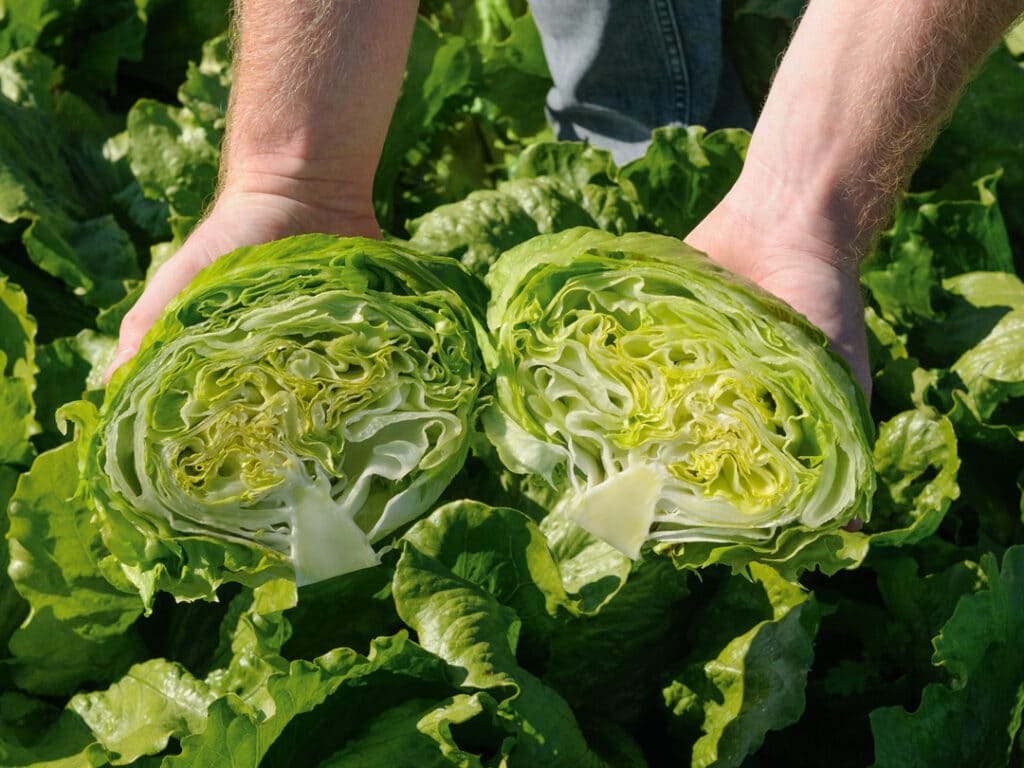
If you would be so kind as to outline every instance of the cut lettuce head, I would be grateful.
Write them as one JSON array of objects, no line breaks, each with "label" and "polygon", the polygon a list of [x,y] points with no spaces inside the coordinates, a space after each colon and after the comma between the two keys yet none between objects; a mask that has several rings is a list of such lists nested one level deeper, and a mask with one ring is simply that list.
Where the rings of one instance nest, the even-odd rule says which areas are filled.
[{"label": "cut lettuce head", "polygon": [[473,335],[480,309],[470,309],[482,290],[454,261],[426,256],[380,241],[310,235],[238,250],[211,265],[172,303],[146,337],[138,355],[115,374],[83,454],[85,479],[102,519],[106,541],[128,575],[145,591],[169,587],[180,597],[205,596],[222,580],[254,582],[258,573],[292,570],[302,584],[378,563],[377,541],[424,513],[463,464],[483,369]]},{"label": "cut lettuce head", "polygon": [[723,270],[676,239],[642,232],[616,237],[595,230],[577,229],[534,239],[502,255],[486,278],[493,292],[487,318],[496,346],[488,361],[495,377],[496,403],[483,415],[487,433],[503,462],[514,471],[539,475],[563,492],[557,510],[635,559],[647,541],[666,545],[682,565],[695,566],[724,561],[737,566],[758,558],[797,570],[819,564],[828,569],[850,563],[850,534],[840,529],[857,517],[867,519],[874,482],[870,447],[871,423],[864,398],[843,362],[829,352],[823,335],[780,300]]}]

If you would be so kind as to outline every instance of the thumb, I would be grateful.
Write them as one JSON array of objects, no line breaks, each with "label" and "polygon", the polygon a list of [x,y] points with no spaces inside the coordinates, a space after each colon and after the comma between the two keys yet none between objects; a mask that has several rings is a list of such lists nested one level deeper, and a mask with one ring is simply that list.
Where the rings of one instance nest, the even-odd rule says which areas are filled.
[{"label": "thumb", "polygon": [[186,286],[199,271],[213,260],[204,249],[192,247],[187,244],[157,269],[136,303],[125,315],[120,325],[118,342],[114,357],[103,375],[103,383],[108,383],[114,372],[136,354],[145,335],[159,317],[169,302]]}]

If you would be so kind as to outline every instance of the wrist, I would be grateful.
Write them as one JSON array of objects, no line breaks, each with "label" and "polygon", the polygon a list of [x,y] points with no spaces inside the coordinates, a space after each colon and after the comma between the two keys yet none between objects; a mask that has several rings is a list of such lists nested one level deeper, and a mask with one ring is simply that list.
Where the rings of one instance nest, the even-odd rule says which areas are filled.
[{"label": "wrist", "polygon": [[223,167],[218,200],[244,198],[250,201],[269,201],[292,212],[301,223],[297,225],[304,230],[348,234],[348,221],[376,221],[372,199],[373,169],[361,168],[359,162],[342,163],[316,159],[285,152],[257,152],[243,155],[236,153],[228,156]]},{"label": "wrist", "polygon": [[[779,164],[750,153],[739,178],[713,214],[732,222],[740,222],[745,237],[757,244],[748,257],[737,251],[741,258],[752,258],[770,262],[776,254],[789,259],[800,256],[823,262],[848,274],[857,275],[860,260],[870,243],[871,235],[862,230],[853,202],[837,191],[835,182],[823,173],[803,173],[785,164]],[[752,271],[754,265],[726,265],[743,274]],[[767,268],[769,264],[759,264],[758,271]]]}]

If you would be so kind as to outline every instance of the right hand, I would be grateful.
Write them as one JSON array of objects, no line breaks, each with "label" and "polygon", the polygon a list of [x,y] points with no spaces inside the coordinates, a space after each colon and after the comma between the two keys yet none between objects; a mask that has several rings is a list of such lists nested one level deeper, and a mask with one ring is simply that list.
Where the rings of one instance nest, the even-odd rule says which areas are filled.
[{"label": "right hand", "polygon": [[115,355],[103,377],[108,382],[113,372],[136,354],[143,337],[167,305],[192,279],[199,271],[222,255],[243,246],[260,244],[291,235],[320,232],[380,238],[381,233],[369,201],[355,206],[324,206],[303,201],[301,195],[225,189],[218,198],[209,214],[193,231],[179,250],[157,269],[134,306],[127,312],[122,321]]}]

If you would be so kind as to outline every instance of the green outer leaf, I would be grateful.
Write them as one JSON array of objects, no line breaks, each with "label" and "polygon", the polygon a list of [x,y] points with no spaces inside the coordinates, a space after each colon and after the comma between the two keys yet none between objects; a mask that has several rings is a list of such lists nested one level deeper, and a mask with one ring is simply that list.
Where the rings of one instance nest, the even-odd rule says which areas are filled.
[{"label": "green outer leaf", "polygon": [[[180,755],[167,757],[161,764],[165,768],[204,768],[215,765],[258,765],[286,729],[297,717],[323,705],[345,685],[351,702],[358,702],[360,696],[373,697],[372,674],[380,672],[389,672],[408,678],[407,686],[432,676],[437,682],[444,665],[409,641],[404,632],[392,637],[385,637],[375,640],[367,657],[347,648],[339,648],[312,661],[296,661],[283,665],[279,671],[267,678],[252,703],[234,693],[228,693],[210,706],[205,730],[182,738]],[[350,731],[354,723],[339,723],[334,728]]]},{"label": "green outer leaf", "polygon": [[413,699],[391,708],[374,718],[364,736],[350,742],[341,750],[320,764],[319,768],[363,768],[411,765],[438,768],[457,765],[461,768],[482,768],[483,764],[478,756],[460,750],[451,735],[451,725],[465,723],[485,712],[481,701],[487,694],[464,695],[460,694],[434,708],[434,702]]},{"label": "green outer leaf", "polygon": [[551,134],[544,116],[545,99],[551,87],[552,83],[539,33],[531,15],[527,13],[511,20],[507,37],[483,52],[481,83],[476,87],[476,96],[495,106],[499,125],[507,125],[512,137],[531,137]]},{"label": "green outer leaf", "polygon": [[0,692],[0,763],[7,768],[98,768],[109,764],[109,756],[79,717],[70,711],[59,711],[52,705],[16,692]]},{"label": "green outer leaf", "polygon": [[132,67],[133,76],[171,92],[180,82],[182,72],[192,67],[194,62],[205,56],[205,42],[223,34],[228,29],[230,4],[225,0],[147,0],[145,8],[147,27],[142,60]]},{"label": "green outer leaf", "polygon": [[61,406],[86,396],[87,390],[103,388],[102,374],[113,355],[117,340],[113,337],[103,336],[89,329],[84,329],[73,337],[62,337],[38,348],[39,373],[36,395],[38,418],[43,428],[42,435],[34,441],[40,450],[48,450],[72,438],[70,430],[64,431],[64,420],[58,416]]},{"label": "green outer leaf", "polygon": [[147,197],[166,200],[170,205],[173,215],[185,219],[187,223],[177,224],[183,237],[203,212],[215,189],[218,170],[220,136],[215,128],[203,122],[189,109],[172,107],[144,98],[134,105],[127,118],[127,132],[130,143],[129,155],[132,170]]},{"label": "green outer leaf", "polygon": [[13,3],[9,9],[5,8],[5,13],[0,26],[0,56],[5,56],[9,53],[18,49],[35,47],[46,27],[60,15],[60,5],[52,0],[34,0],[34,2],[23,2]]},{"label": "green outer leaf", "polygon": [[890,546],[911,544],[931,536],[938,528],[951,504],[960,494],[957,476],[960,465],[955,434],[950,420],[931,409],[922,408],[903,412],[880,425],[874,451],[875,465],[879,484],[874,503],[874,516],[865,531],[871,535],[871,546]]},{"label": "green outer leaf", "polygon": [[177,238],[183,239],[203,214],[215,191],[231,75],[227,35],[221,35],[204,43],[201,63],[189,63],[187,77],[177,93],[182,107],[169,106],[149,99],[140,99],[128,113],[126,135],[131,167],[146,197],[169,203],[172,228]]},{"label": "green outer leaf", "polygon": [[725,129],[709,133],[701,126],[657,128],[653,133],[652,142],[644,156],[622,167],[618,179],[623,188],[638,201],[646,223],[645,229],[680,238],[685,237],[725,195],[740,174],[750,135],[742,129]]},{"label": "green outer leaf", "polygon": [[[554,691],[520,666],[514,655],[522,624],[515,611],[469,578],[479,578],[509,599],[505,576],[494,582],[480,565],[495,555],[483,552],[447,563],[419,550],[414,542],[423,530],[437,529],[440,534],[464,512],[480,521],[491,512],[475,502],[457,502],[434,513],[411,530],[395,574],[394,593],[400,617],[416,631],[422,646],[446,660],[458,673],[455,683],[463,689],[486,690],[500,701],[498,713],[514,731],[518,741],[509,756],[509,766],[601,765],[601,761],[590,751],[566,702]],[[521,588],[529,588],[531,570],[519,574]],[[511,523],[516,518],[507,510],[494,513]],[[441,546],[437,553],[448,558],[454,550]],[[514,547],[503,558],[517,559]],[[534,558],[544,559],[540,549],[534,548]],[[526,517],[522,517],[518,528],[526,525]]]},{"label": "green outer leaf", "polygon": [[513,509],[493,508],[477,502],[468,501],[450,503],[436,510],[406,533],[403,539],[420,553],[448,566],[454,575],[479,586],[501,603],[513,609],[524,630],[539,638],[547,635],[556,624],[553,620],[567,618],[576,612],[563,587],[561,576],[542,533],[525,515]]},{"label": "green outer leaf", "polygon": [[[691,764],[695,768],[736,768],[760,747],[768,730],[780,729],[797,721],[804,712],[806,678],[814,658],[813,645],[821,613],[813,598],[798,586],[782,579],[771,569],[754,563],[749,567],[755,583],[770,606],[771,616],[728,642],[719,651],[697,655],[664,691],[666,706],[684,722],[698,722],[703,735],[693,745]],[[736,627],[734,614],[728,612],[724,618]],[[740,584],[736,576],[732,583]]]},{"label": "green outer leaf", "polygon": [[124,296],[123,280],[140,277],[135,247],[111,214],[117,205],[113,197],[130,183],[123,168],[103,157],[104,133],[96,115],[82,99],[59,91],[60,78],[52,61],[33,49],[14,52],[0,63],[0,222],[25,224],[21,237],[28,255],[40,269],[62,281],[81,301],[92,306],[105,306]]},{"label": "green outer leaf", "polygon": [[36,46],[55,56],[68,73],[69,88],[91,95],[98,91],[112,92],[115,88],[119,66],[124,61],[138,61],[142,54],[142,42],[146,32],[145,5],[134,0],[77,0],[73,3],[61,3],[59,15],[45,28]]},{"label": "green outer leaf", "polygon": [[214,130],[223,129],[232,79],[231,52],[231,42],[229,34],[219,34],[206,40],[203,44],[199,63],[189,62],[185,81],[178,90],[179,99],[183,105],[193,112],[201,122]]},{"label": "green outer leaf", "polygon": [[[596,615],[583,615],[567,622],[550,638],[541,677],[564,696],[581,722],[592,745],[591,734],[605,730],[605,725],[594,727],[593,722],[606,723],[610,720],[635,730],[649,717],[652,695],[663,683],[665,671],[686,649],[680,639],[690,620],[684,599],[688,594],[689,572],[677,570],[667,558],[647,558],[636,564],[627,581],[602,605]],[[599,577],[592,583],[595,593],[607,577]],[[624,683],[624,670],[628,670],[628,683]]]},{"label": "green outer leaf", "polygon": [[[1009,238],[995,194],[998,174],[981,178],[969,185],[906,195],[901,201],[892,227],[883,234],[878,245],[865,261],[861,274],[862,283],[867,287],[885,319],[903,328],[941,319],[941,311],[933,296],[935,284],[943,278],[967,271],[982,270],[1014,272],[1013,260]],[[956,341],[957,323],[951,323],[949,329],[934,335],[925,351],[937,359],[948,354],[946,350]]]},{"label": "green outer leaf", "polygon": [[572,594],[580,611],[587,613],[597,613],[608,601],[612,599],[626,582],[632,567],[630,559],[612,546],[594,536],[565,515],[551,512],[540,521],[540,527],[557,564],[564,588]]},{"label": "green outer leaf", "polygon": [[1024,608],[1020,599],[1024,584],[1024,546],[1007,549],[1000,568],[993,554],[984,555],[981,565],[987,576],[988,588],[961,598],[953,614],[934,641],[933,663],[949,672],[949,685],[932,684],[925,687],[919,708],[911,713],[900,707],[881,708],[871,713],[877,768],[896,766],[903,768],[972,765],[1008,765],[1019,738],[1024,701],[1024,662],[1017,649],[1024,632]]},{"label": "green outer leaf", "polygon": [[104,308],[123,298],[126,292],[125,280],[140,277],[136,253],[128,235],[110,214],[78,222],[64,216],[35,218],[25,231],[23,241],[28,255],[39,268],[63,281],[87,304]]},{"label": "green outer leaf", "polygon": [[[839,689],[829,688],[839,694],[851,691],[878,696],[886,690],[887,670],[900,670],[889,690],[916,702],[921,682],[941,679],[945,675],[931,665],[933,649],[932,641],[952,615],[958,602],[963,596],[977,592],[986,586],[986,575],[976,562],[961,559],[931,573],[920,552],[908,547],[879,549],[872,552],[868,566],[875,574],[874,581],[882,603],[877,608],[873,605],[859,617],[860,627],[851,631],[863,637],[863,662],[847,662],[853,670],[859,668],[859,680],[841,681]],[[862,608],[867,607],[866,595],[860,599]],[[879,625],[884,625],[884,631],[878,632]]]},{"label": "green outer leaf", "polygon": [[119,676],[143,652],[137,636],[129,629],[143,610],[139,597],[118,591],[103,578],[96,562],[105,554],[98,533],[90,521],[91,511],[76,494],[79,483],[73,442],[38,456],[29,471],[21,476],[9,506],[10,576],[19,594],[30,604],[30,614],[10,639],[14,681],[26,691],[48,694],[70,694],[85,683],[105,683]]},{"label": "green outer leaf", "polygon": [[951,369],[963,383],[973,411],[983,423],[1008,427],[1019,440],[1024,440],[1024,418],[1017,417],[1012,407],[1006,408],[1024,397],[1024,307],[1007,313],[997,323],[988,335],[956,361]]},{"label": "green outer leaf", "polygon": [[941,133],[915,176],[915,187],[934,188],[946,183],[949,178],[970,181],[1001,170],[1003,175],[1000,187],[1008,223],[1019,232],[1024,226],[1024,217],[1021,212],[1024,201],[1024,131],[1012,106],[1024,99],[1024,72],[1003,45],[998,45],[984,62],[958,101],[956,110]]},{"label": "green outer leaf", "polygon": [[0,659],[6,658],[8,642],[11,635],[24,619],[28,609],[27,605],[15,589],[8,572],[9,558],[9,550],[5,540],[9,525],[7,510],[9,501],[14,491],[18,480],[19,472],[12,467],[0,465],[0,540]]},{"label": "green outer leaf", "polygon": [[374,181],[374,197],[379,221],[386,230],[393,230],[402,223],[393,221],[395,205],[395,182],[408,152],[423,140],[424,133],[429,135],[447,100],[457,95],[469,86],[471,79],[471,61],[466,40],[460,37],[440,35],[419,17],[415,26],[402,91],[395,108]]},{"label": "green outer leaf", "polygon": [[617,174],[617,170],[609,152],[584,142],[558,141],[549,141],[532,144],[527,147],[509,170],[509,179],[530,178],[550,176],[566,180],[576,187],[581,187],[587,184],[610,184]]},{"label": "green outer leaf", "polygon": [[233,600],[224,619],[222,642],[231,647],[221,649],[215,662],[224,665],[215,669],[203,680],[197,679],[181,664],[156,657],[135,665],[107,690],[75,695],[69,702],[69,709],[80,715],[106,749],[111,752],[113,764],[128,764],[145,755],[154,755],[164,750],[171,738],[179,739],[206,731],[209,706],[216,700],[230,694],[239,698],[253,715],[270,716],[278,707],[271,688],[272,681],[290,672],[288,662],[279,655],[291,629],[282,612],[295,604],[296,599],[294,583],[283,578],[262,584],[250,593],[242,593]]},{"label": "green outer leaf", "polygon": [[86,722],[103,746],[114,755],[113,765],[129,764],[141,756],[155,754],[163,750],[171,737],[182,738],[191,733],[202,731],[205,725],[206,711],[215,696],[206,684],[196,679],[180,665],[157,658],[133,666],[126,675],[106,690],[87,694],[79,693],[67,705]]},{"label": "green outer leaf", "polygon": [[[459,202],[441,206],[410,223],[411,244],[430,253],[458,258],[474,274],[484,276],[500,254],[540,234],[557,233],[576,226],[591,226],[617,234],[637,230],[639,214],[635,203],[617,186],[577,181],[587,172],[570,168],[568,177],[557,175],[513,178],[498,185],[496,189],[475,191]],[[550,162],[556,166],[570,161],[553,157]]]},{"label": "green outer leaf", "polygon": [[27,300],[23,291],[0,272],[0,424],[4,425],[0,437],[0,463],[27,465],[36,452],[28,439],[39,432],[33,400],[37,373],[35,339],[37,326],[33,317],[28,313]]}]

